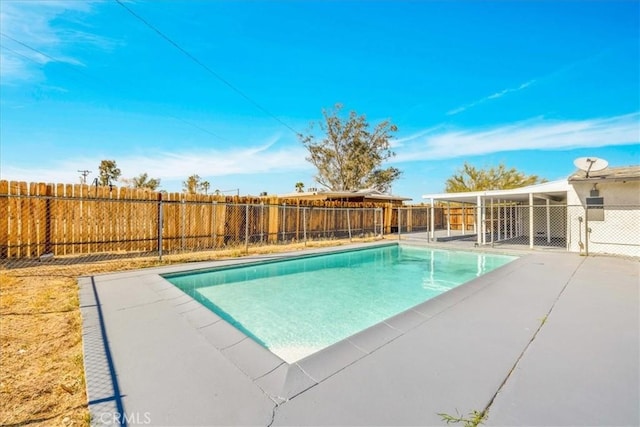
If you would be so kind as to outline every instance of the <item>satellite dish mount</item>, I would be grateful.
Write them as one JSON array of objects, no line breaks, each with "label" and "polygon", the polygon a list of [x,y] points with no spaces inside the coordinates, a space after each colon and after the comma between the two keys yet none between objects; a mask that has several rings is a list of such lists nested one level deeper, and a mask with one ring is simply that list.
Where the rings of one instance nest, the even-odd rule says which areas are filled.
[{"label": "satellite dish mount", "polygon": [[574,164],[577,168],[586,172],[586,178],[589,178],[589,173],[602,170],[608,166],[608,162],[606,160],[595,157],[582,157],[574,160]]}]

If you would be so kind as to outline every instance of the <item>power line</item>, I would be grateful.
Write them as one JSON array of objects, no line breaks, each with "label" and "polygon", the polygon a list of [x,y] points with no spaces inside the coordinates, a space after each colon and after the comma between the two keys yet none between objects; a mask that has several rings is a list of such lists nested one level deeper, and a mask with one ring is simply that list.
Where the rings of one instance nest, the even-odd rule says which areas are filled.
[{"label": "power line", "polygon": [[[56,62],[62,62],[50,56],[43,52],[39,51],[39,50],[28,45],[10,36],[3,32],[0,32],[0,35],[20,45],[41,55],[48,58],[53,61]],[[5,46],[5,49],[11,50],[12,52],[17,53],[17,52],[10,49]]]},{"label": "power line", "polygon": [[[66,66],[76,72],[90,79],[95,79],[95,78],[84,72],[74,67],[70,66],[67,62],[53,57],[31,46],[8,35],[0,31],[0,35],[32,51],[49,59],[53,62],[60,63]],[[30,58],[4,46],[3,47],[7,50],[24,57],[32,61],[42,65],[42,63]]]},{"label": "power line", "polygon": [[201,67],[210,74],[223,83],[261,111],[275,120],[298,136],[301,134],[296,130],[250,97],[234,85],[183,48],[177,43],[141,16],[124,4],[122,0],[113,0],[115,1],[137,19],[156,33],[186,56]]},{"label": "power line", "polygon": [[[60,63],[77,73],[97,82],[102,85],[110,86],[112,85],[108,82],[90,75],[72,66],[65,61],[55,58],[29,45],[0,31],[0,35],[32,51],[49,59],[53,62]],[[184,123],[212,136],[222,141],[231,142],[223,137],[200,126],[176,116],[165,112],[167,116]],[[18,52],[1,44],[2,48],[24,58],[37,64],[42,66],[42,63],[36,60]]]},{"label": "power line", "polygon": [[1,43],[0,42],[0,47],[3,49],[8,51],[29,61],[33,62],[39,65],[42,65],[42,63],[37,61],[34,59],[19,52],[8,47]]}]

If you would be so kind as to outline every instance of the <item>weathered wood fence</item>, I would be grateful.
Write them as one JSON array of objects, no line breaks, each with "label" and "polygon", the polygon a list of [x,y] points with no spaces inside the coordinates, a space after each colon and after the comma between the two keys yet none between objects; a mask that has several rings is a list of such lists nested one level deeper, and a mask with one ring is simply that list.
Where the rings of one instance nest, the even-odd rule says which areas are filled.
[{"label": "weathered wood fence", "polygon": [[[358,203],[248,197],[162,193],[123,187],[100,187],[78,184],[55,184],[0,181],[0,259],[12,259],[36,257],[50,253],[57,256],[108,253],[150,252],[169,253],[178,251],[212,249],[240,245],[273,244],[311,239],[326,239],[386,234],[398,231],[398,208],[389,203]],[[426,206],[404,207],[401,231],[424,231],[430,227],[430,209]],[[451,229],[461,229],[463,211],[458,208],[451,208],[449,218]],[[434,222],[436,230],[444,228],[447,222],[444,208],[435,209]],[[466,225],[473,224],[471,212],[466,212]]]}]

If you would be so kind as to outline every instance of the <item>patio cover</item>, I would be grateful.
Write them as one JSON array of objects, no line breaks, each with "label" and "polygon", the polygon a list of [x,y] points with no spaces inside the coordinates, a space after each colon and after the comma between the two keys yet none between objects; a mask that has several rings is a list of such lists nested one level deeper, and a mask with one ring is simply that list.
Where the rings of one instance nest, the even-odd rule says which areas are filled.
[{"label": "patio cover", "polygon": [[[451,203],[473,204],[478,208],[477,221],[482,226],[477,235],[477,244],[482,245],[487,243],[486,239],[485,208],[488,200],[492,206],[494,201],[507,202],[528,203],[531,217],[533,216],[532,210],[535,198],[546,200],[546,217],[547,239],[550,239],[550,201],[565,202],[570,185],[567,180],[563,179],[514,189],[477,191],[473,192],[429,194],[421,196],[425,199],[429,199],[432,211],[431,218],[431,237],[434,238],[434,205],[436,201]],[[529,247],[533,249],[534,241],[533,221],[529,221]],[[447,231],[450,236],[450,224],[447,220]],[[493,233],[491,233],[491,243],[493,243]]]},{"label": "patio cover", "polygon": [[490,198],[508,201],[515,201],[526,202],[530,200],[530,194],[535,198],[558,201],[566,200],[566,196],[570,186],[567,180],[563,179],[514,189],[500,190],[492,190],[456,193],[444,193],[426,194],[421,197],[424,199],[428,199],[433,202],[437,201],[463,203],[477,204],[480,198],[486,199]]}]

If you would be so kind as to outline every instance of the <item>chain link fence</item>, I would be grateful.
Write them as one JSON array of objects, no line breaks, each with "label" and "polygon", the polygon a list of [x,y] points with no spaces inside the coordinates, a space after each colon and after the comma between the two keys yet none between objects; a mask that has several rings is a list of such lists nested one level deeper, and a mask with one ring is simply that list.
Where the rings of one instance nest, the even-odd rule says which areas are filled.
[{"label": "chain link fence", "polygon": [[398,237],[440,242],[457,242],[470,246],[500,246],[518,248],[530,248],[559,249],[588,255],[598,253],[640,257],[640,205],[609,205],[590,207],[561,204],[524,205],[515,203],[489,204],[480,209],[475,206],[439,207],[434,208],[417,206],[396,208]]},{"label": "chain link fence", "polygon": [[538,204],[531,206],[506,202],[484,206],[480,209],[472,205],[452,206],[367,206],[339,203],[270,203],[268,199],[246,198],[242,203],[236,198],[227,199],[201,195],[163,194],[120,188],[116,198],[108,188],[73,185],[20,184],[8,189],[6,181],[0,181],[0,267],[15,267],[53,259],[69,263],[107,259],[149,256],[161,259],[164,255],[203,251],[235,250],[241,253],[255,246],[306,243],[312,241],[363,238],[382,238],[384,234],[397,233],[398,238],[413,238],[437,242],[456,241],[469,247],[491,245],[537,248],[556,248],[584,254],[603,253],[640,257],[640,206],[631,205],[585,207],[553,203]]},{"label": "chain link fence", "polygon": [[381,238],[384,233],[384,210],[380,207],[334,207],[275,204],[260,202],[239,203],[213,200],[209,197],[194,196],[191,201],[182,195],[158,197],[157,193],[131,192],[131,198],[112,198],[100,188],[95,194],[81,193],[72,197],[39,194],[36,187],[35,194],[0,194],[0,264],[9,268],[54,259],[70,263],[95,260],[145,256],[158,256],[188,252],[235,249],[244,252],[251,246],[288,244],[324,240],[363,238]]},{"label": "chain link fence", "polygon": [[383,232],[383,219],[382,208],[335,208],[331,207],[272,205],[263,203],[255,204],[233,203],[208,203],[183,201],[179,202],[159,202],[159,215],[156,247],[160,254],[234,247],[238,248],[269,244],[286,244],[319,240],[327,240],[360,237],[380,237]]}]

